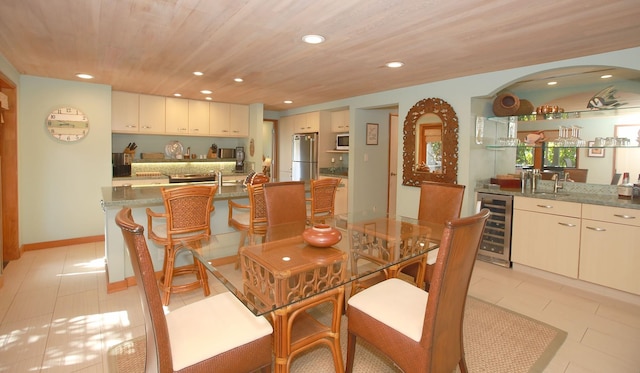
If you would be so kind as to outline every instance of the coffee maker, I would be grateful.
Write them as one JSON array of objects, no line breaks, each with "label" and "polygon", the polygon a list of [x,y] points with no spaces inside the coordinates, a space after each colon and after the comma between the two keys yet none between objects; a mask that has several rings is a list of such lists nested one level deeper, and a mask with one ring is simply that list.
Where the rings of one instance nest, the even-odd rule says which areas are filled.
[{"label": "coffee maker", "polygon": [[121,153],[112,153],[112,163],[113,177],[127,177],[131,176],[131,154]]},{"label": "coffee maker", "polygon": [[244,147],[236,147],[235,155],[236,157],[235,172],[244,172],[244,166],[245,156]]}]

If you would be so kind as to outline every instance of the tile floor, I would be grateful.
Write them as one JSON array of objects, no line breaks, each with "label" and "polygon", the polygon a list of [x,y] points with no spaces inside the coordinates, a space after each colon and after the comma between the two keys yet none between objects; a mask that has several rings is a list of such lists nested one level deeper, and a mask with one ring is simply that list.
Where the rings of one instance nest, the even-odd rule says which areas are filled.
[{"label": "tile floor", "polygon": [[[104,243],[94,243],[28,252],[19,260],[10,263],[4,270],[4,286],[0,290],[0,372],[107,372],[107,348],[123,341],[144,334],[136,287],[112,294],[106,294],[106,278],[102,259]],[[640,372],[640,297],[611,297],[587,290],[568,286],[561,281],[556,281],[520,270],[507,269],[477,261],[469,294],[553,325],[568,332],[567,339],[545,372]],[[197,291],[174,296],[170,308],[178,307],[200,298],[203,293]],[[225,290],[212,278],[213,292]]]}]

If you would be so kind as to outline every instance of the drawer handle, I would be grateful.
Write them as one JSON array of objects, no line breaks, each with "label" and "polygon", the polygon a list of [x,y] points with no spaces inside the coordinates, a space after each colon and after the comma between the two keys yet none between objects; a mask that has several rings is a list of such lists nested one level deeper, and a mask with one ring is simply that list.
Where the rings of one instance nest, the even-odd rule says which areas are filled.
[{"label": "drawer handle", "polygon": [[570,227],[575,227],[576,225],[577,224],[568,223],[558,222],[559,225]]},{"label": "drawer handle", "polygon": [[542,208],[546,208],[549,209],[554,207],[550,205],[542,205],[538,204],[537,206]]},{"label": "drawer handle", "polygon": [[603,232],[607,230],[605,228],[593,227],[588,226],[586,228],[594,231]]},{"label": "drawer handle", "polygon": [[635,219],[635,216],[626,215],[620,214],[614,214],[615,217],[618,217],[624,219]]}]

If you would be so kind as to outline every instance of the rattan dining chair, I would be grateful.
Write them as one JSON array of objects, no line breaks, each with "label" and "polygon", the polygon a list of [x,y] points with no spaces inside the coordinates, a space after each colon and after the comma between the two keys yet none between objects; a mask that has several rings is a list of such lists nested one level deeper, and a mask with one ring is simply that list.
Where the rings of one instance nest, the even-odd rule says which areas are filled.
[{"label": "rattan dining chair", "polygon": [[[218,186],[184,186],[173,188],[162,188],[161,192],[163,197],[165,212],[161,213],[155,212],[149,208],[146,209],[148,224],[148,238],[160,245],[164,246],[164,260],[162,274],[159,283],[162,293],[163,305],[169,305],[171,293],[190,291],[202,286],[205,297],[210,294],[206,269],[202,264],[194,259],[194,264],[175,268],[176,256],[189,245],[199,249],[202,240],[209,238],[211,234],[210,222],[211,214],[214,210],[213,200]],[[196,281],[182,284],[173,284],[174,276],[196,273]],[[165,224],[154,224],[155,219],[165,219]]]},{"label": "rattan dining chair", "polygon": [[309,209],[307,215],[311,224],[322,222],[323,219],[334,214],[335,208],[335,199],[336,191],[341,181],[339,178],[324,178],[322,179],[312,179],[310,183],[311,187],[310,198],[307,199]]},{"label": "rattan dining chair", "polygon": [[465,360],[463,338],[463,323],[464,311],[471,275],[480,243],[483,230],[490,213],[488,209],[483,209],[476,215],[447,222],[445,226],[429,292],[397,278],[388,279],[361,291],[349,299],[347,309],[348,331],[346,373],[352,372],[357,338],[362,338],[386,355],[405,373],[453,372],[458,365],[462,373],[468,372]]},{"label": "rattan dining chair", "polygon": [[[276,363],[284,366],[287,373],[294,357],[301,352],[322,344],[326,345],[331,351],[336,372],[342,372],[344,367],[340,343],[340,329],[344,300],[344,287],[341,286],[293,304],[272,313],[274,322],[279,320],[274,333],[281,337],[275,339],[284,344],[285,356],[276,357]],[[264,194],[268,224],[267,240],[274,241],[280,238],[278,232],[278,226],[286,225],[288,230],[303,231],[306,225],[306,213],[305,186],[304,182],[292,181],[264,184]],[[326,324],[313,317],[309,311],[321,305],[330,305],[332,309],[331,321]],[[289,238],[292,232],[286,232],[282,235]],[[313,272],[309,272],[309,276],[313,276]]]},{"label": "rattan dining chair", "polygon": [[125,207],[116,215],[116,223],[121,229],[130,257],[136,281],[145,320],[146,346],[145,372],[224,372],[235,373],[259,371],[266,373],[271,372],[272,358],[272,325],[263,317],[256,317],[230,291],[202,299],[184,306],[165,314],[158,289],[151,258],[144,235],[144,228],[133,221],[130,208]]},{"label": "rattan dining chair", "polygon": [[[421,184],[418,214],[418,220],[423,221],[444,224],[448,221],[459,218],[461,211],[465,189],[464,185],[426,181]],[[406,265],[401,268],[401,272],[414,278],[416,285],[428,289],[434,266],[438,253],[438,249],[429,251],[425,258],[424,255],[419,262]]]}]

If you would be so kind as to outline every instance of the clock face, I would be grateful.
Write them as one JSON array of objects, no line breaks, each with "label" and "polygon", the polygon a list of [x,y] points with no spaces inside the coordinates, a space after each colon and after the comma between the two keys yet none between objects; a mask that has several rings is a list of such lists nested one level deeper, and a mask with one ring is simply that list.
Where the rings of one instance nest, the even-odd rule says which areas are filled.
[{"label": "clock face", "polygon": [[59,140],[67,142],[77,141],[87,136],[89,129],[89,121],[86,115],[78,109],[70,107],[61,107],[48,114],[46,121],[47,132],[53,137]]}]

